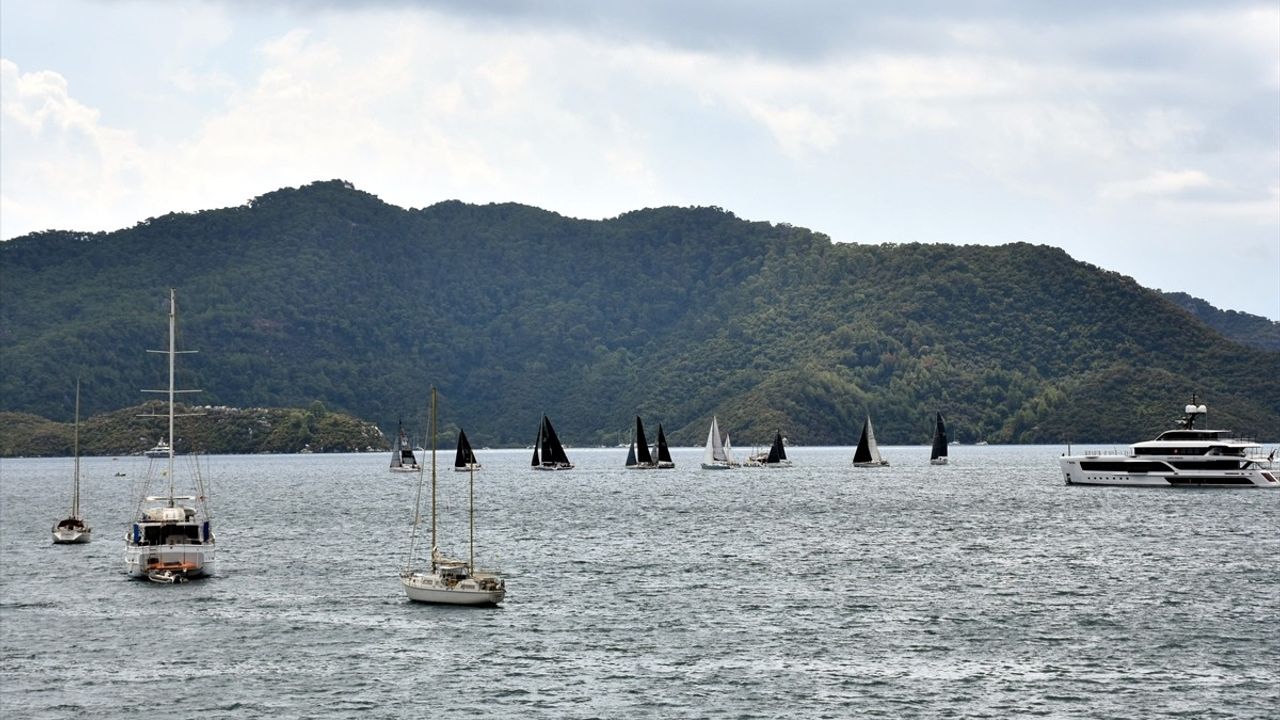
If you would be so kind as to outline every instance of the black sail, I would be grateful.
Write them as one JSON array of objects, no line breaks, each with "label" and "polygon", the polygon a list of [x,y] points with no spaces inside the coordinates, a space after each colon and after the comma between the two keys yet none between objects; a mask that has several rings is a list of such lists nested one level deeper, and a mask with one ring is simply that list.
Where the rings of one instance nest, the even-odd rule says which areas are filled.
[{"label": "black sail", "polygon": [[549,418],[544,416],[543,461],[566,465],[570,464],[566,453],[557,436]]},{"label": "black sail", "polygon": [[648,465],[652,465],[653,461],[640,417],[636,415],[636,460],[641,464]]},{"label": "black sail", "polygon": [[634,467],[637,463],[636,458],[635,445],[634,440],[629,447],[627,458],[625,463],[625,467]]},{"label": "black sail", "polygon": [[658,462],[672,462],[671,456],[663,430],[661,423],[658,430],[657,445],[657,458]]},{"label": "black sail", "polygon": [[531,466],[536,467],[540,466],[540,447],[543,442],[543,429],[545,421],[545,416],[539,426],[537,439],[535,441],[533,448],[533,452]]},{"label": "black sail", "polygon": [[785,459],[785,451],[783,448],[783,443],[780,431],[777,431],[765,463],[773,464],[777,464]]},{"label": "black sail", "polygon": [[475,457],[464,431],[460,429],[454,464],[454,468],[462,468],[470,464],[475,462]]},{"label": "black sail", "polygon": [[867,462],[871,462],[872,458],[869,446],[868,429],[868,423],[864,424],[858,445],[854,455],[853,462],[858,463]]},{"label": "black sail", "polygon": [[935,430],[932,442],[931,459],[947,458],[948,448],[948,440],[942,414],[939,412],[936,416],[936,423]]}]

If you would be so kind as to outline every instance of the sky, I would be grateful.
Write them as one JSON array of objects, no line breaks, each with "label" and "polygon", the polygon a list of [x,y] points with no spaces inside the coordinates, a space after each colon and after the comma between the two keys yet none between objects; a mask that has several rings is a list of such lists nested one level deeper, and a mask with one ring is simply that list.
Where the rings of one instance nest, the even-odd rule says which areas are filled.
[{"label": "sky", "polygon": [[1170,0],[1129,2],[750,0],[493,0],[287,0],[273,3],[248,0],[4,0],[0,7],[0,240],[48,229],[112,231],[170,212],[236,206],[272,190],[338,178],[401,208],[418,208],[446,200],[526,203],[573,217],[601,219],[648,206],[719,206],[745,219],[797,225],[852,243],[1047,244],[1148,287],[1189,293],[1217,305],[1280,320],[1280,3]]}]

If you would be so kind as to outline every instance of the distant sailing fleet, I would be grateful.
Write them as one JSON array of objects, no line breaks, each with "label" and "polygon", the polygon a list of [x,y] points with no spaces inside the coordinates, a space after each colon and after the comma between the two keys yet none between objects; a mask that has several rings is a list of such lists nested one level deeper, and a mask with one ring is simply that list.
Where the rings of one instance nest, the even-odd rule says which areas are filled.
[{"label": "distant sailing fleet", "polygon": [[[144,391],[166,395],[166,412],[143,416],[167,419],[167,436],[146,454],[152,461],[137,490],[138,497],[124,537],[124,563],[128,577],[174,585],[214,574],[216,544],[206,484],[194,455],[185,456],[189,486],[179,494],[174,443],[176,413],[175,394],[199,391],[175,388],[175,357],[189,351],[176,349],[177,291],[169,290],[168,349],[147,351],[167,356],[168,388]],[[1263,457],[1259,443],[1222,430],[1197,428],[1195,423],[1209,412],[1194,396],[1177,428],[1163,433],[1154,440],[1133,444],[1127,454],[1088,451],[1079,455],[1064,454],[1059,462],[1067,485],[1234,487],[1280,487],[1280,478],[1271,470],[1276,451]],[[436,392],[432,387],[430,411],[431,431],[430,462],[419,461],[401,422],[398,428],[390,466],[392,472],[416,473],[418,477],[408,560],[399,573],[403,588],[409,600],[452,605],[497,605],[505,596],[505,580],[497,573],[476,568],[474,511],[475,473],[482,468],[463,430],[458,432],[453,470],[470,474],[470,549],[467,559],[446,557],[439,549],[437,533]],[[753,453],[741,462],[734,454],[729,434],[721,431],[717,417],[711,418],[700,468],[714,471],[748,467],[783,468],[791,466],[784,437],[777,430],[767,451]],[[54,544],[77,545],[89,542],[93,533],[80,508],[79,415],[80,386],[77,379],[71,513],[52,527]],[[675,468],[661,423],[653,446],[649,444],[641,418],[636,416],[624,468],[638,470]],[[529,467],[544,471],[562,471],[574,468],[549,418],[544,413],[539,423]],[[851,466],[869,468],[889,466],[877,445],[871,419],[866,416]],[[948,436],[941,412],[935,414],[930,464],[948,464]],[[428,466],[430,470],[430,537],[426,541],[422,508]]]}]

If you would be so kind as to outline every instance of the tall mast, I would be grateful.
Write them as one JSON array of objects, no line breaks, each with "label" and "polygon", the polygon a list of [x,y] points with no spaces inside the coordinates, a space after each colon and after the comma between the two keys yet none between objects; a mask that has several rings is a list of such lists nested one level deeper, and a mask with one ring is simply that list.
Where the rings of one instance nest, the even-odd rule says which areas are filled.
[{"label": "tall mast", "polygon": [[469,571],[474,573],[475,569],[474,556],[474,465],[473,463],[469,473],[469,543],[470,547],[469,554]]},{"label": "tall mast", "polygon": [[174,483],[174,423],[175,363],[176,342],[175,338],[176,320],[176,289],[171,288],[170,294],[168,364],[169,385],[168,390],[168,445],[169,507],[174,507],[175,503],[174,496],[175,492]]},{"label": "tall mast", "polygon": [[437,511],[437,500],[436,435],[436,388],[432,385],[431,406],[431,496],[432,501],[431,532],[431,556],[432,570],[434,573],[436,554],[437,540],[436,533]]},{"label": "tall mast", "polygon": [[78,448],[80,403],[80,379],[77,377],[76,387],[75,410],[75,423],[73,444],[74,460],[74,472],[73,495],[72,518],[79,518],[80,482],[80,458]]}]

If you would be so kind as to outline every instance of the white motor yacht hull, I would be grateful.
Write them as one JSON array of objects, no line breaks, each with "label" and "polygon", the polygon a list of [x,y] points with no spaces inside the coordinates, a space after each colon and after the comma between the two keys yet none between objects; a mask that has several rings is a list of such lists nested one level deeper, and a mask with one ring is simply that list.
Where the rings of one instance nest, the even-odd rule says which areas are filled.
[{"label": "white motor yacht hull", "polygon": [[[1106,460],[1107,470],[1092,470],[1084,468],[1083,463],[1100,460],[1100,456],[1065,456],[1059,459],[1065,482],[1070,485],[1094,485],[1136,487],[1195,487],[1280,488],[1280,480],[1274,472],[1257,467],[1235,470],[1199,470],[1191,469],[1179,470],[1170,466],[1168,470],[1161,471],[1141,470],[1128,471],[1124,469],[1125,461],[1118,457]],[[1135,467],[1150,466],[1152,458],[1144,458],[1133,463]]]}]

